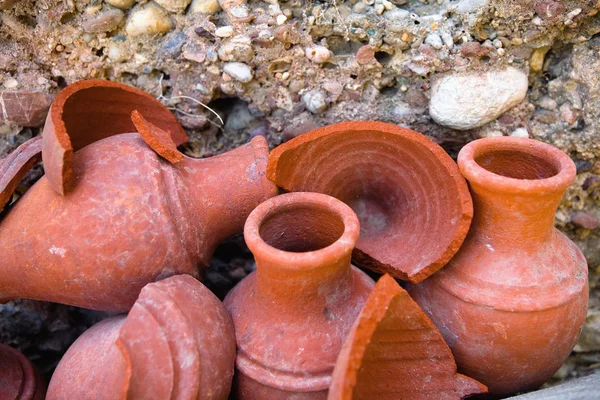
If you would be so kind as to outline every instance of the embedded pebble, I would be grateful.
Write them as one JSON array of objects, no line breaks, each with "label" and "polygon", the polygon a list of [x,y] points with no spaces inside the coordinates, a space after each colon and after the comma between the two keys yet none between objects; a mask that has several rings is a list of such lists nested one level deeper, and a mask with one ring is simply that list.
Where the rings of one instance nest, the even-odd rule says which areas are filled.
[{"label": "embedded pebble", "polygon": [[131,13],[126,24],[126,31],[129,36],[137,36],[147,34],[154,34],[165,33],[174,27],[167,11],[154,2],[150,2],[144,5],[136,7]]},{"label": "embedded pebble", "polygon": [[574,213],[571,217],[571,221],[575,226],[587,229],[592,230],[596,229],[600,227],[600,219],[594,215],[583,211],[579,211]]},{"label": "embedded pebble", "polygon": [[131,8],[135,3],[135,0],[105,0],[106,3],[114,7],[124,10]]},{"label": "embedded pebble", "polygon": [[357,63],[362,65],[370,63],[375,57],[375,52],[373,47],[368,45],[363,45],[365,46],[360,47],[355,56],[355,59]]},{"label": "embedded pebble", "polygon": [[221,9],[218,0],[192,0],[188,13],[198,13],[210,15],[218,13]]},{"label": "embedded pebble", "polygon": [[92,33],[100,33],[109,32],[114,30],[120,25],[123,20],[125,15],[122,10],[116,9],[111,9],[96,15],[92,18],[87,20],[82,23],[82,26],[85,32]]},{"label": "embedded pebble", "polygon": [[427,36],[424,42],[432,47],[437,50],[441,49],[443,47],[443,43],[442,39],[439,35],[432,33]]},{"label": "embedded pebble", "polygon": [[183,12],[187,7],[190,4],[191,0],[154,0],[154,1],[167,10],[175,13],[179,12]]},{"label": "embedded pebble", "polygon": [[313,90],[309,91],[302,95],[302,101],[310,112],[317,114],[323,111],[327,108],[326,94],[321,90]]},{"label": "embedded pebble", "polygon": [[[43,125],[52,101],[52,97],[48,93],[42,92],[23,90],[25,91],[0,91],[0,124],[11,124],[28,127],[35,127]],[[18,84],[17,80],[10,78],[3,83],[6,88],[14,89]]]},{"label": "embedded pebble", "polygon": [[224,61],[231,61],[250,62],[254,56],[254,50],[251,44],[251,39],[246,36],[241,36],[239,37],[235,37],[221,45],[218,51],[219,58]]},{"label": "embedded pebble", "polygon": [[452,37],[449,33],[445,32],[446,33],[443,33],[441,37],[445,45],[450,49],[452,49],[454,46],[454,41]]},{"label": "embedded pebble", "polygon": [[324,63],[328,61],[332,56],[332,52],[328,49],[326,47],[317,45],[306,47],[305,52],[306,57],[311,61],[317,63]]},{"label": "embedded pebble", "polygon": [[215,35],[218,37],[223,37],[221,38],[230,37],[233,35],[233,27],[231,26],[222,26],[224,27],[220,27],[215,30]]},{"label": "embedded pebble", "polygon": [[529,138],[529,133],[527,129],[523,127],[519,128],[518,128],[511,133],[510,136],[515,137],[525,138]]},{"label": "embedded pebble", "polygon": [[525,97],[528,86],[528,80],[527,75],[512,66],[504,70],[496,71],[490,71],[486,73],[473,73],[449,75],[435,81],[432,88],[429,109],[430,116],[439,124],[455,129],[462,130],[472,129],[484,125],[500,116],[506,111],[521,102]]},{"label": "embedded pebble", "polygon": [[246,64],[239,62],[229,62],[223,65],[223,71],[229,75],[234,79],[241,82],[246,83],[252,81],[253,75],[251,68]]},{"label": "embedded pebble", "polygon": [[489,0],[463,0],[458,3],[456,7],[456,11],[459,13],[470,13],[475,12],[479,9],[485,6],[489,3]]}]

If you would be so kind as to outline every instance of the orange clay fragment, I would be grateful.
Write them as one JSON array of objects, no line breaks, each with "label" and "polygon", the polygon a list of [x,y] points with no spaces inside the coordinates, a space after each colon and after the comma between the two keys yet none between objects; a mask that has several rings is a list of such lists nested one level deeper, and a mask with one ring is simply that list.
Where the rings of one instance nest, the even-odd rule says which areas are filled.
[{"label": "orange clay fragment", "polygon": [[451,352],[440,333],[420,308],[396,282],[392,277],[386,274],[380,278],[346,339],[336,363],[327,400],[380,400],[404,398],[414,400],[430,399],[434,400],[459,399],[473,394],[486,393],[487,389],[484,385],[466,376],[459,374]]},{"label": "orange clay fragment", "polygon": [[22,144],[13,152],[4,158],[0,160],[0,210],[7,204],[19,183],[25,175],[41,158],[41,137],[35,137]]},{"label": "orange clay fragment", "polygon": [[76,180],[72,168],[73,152],[101,139],[118,134],[135,132],[136,128],[131,118],[132,111],[137,110],[148,118],[150,123],[168,132],[176,145],[186,142],[187,136],[172,113],[155,98],[144,92],[129,86],[109,81],[93,79],[76,82],[66,87],[56,96],[48,114],[43,132],[42,155],[46,177],[53,190],[62,195],[72,190]]},{"label": "orange clay fragment", "polygon": [[173,164],[177,163],[183,159],[183,154],[177,150],[176,145],[168,132],[154,125],[142,116],[138,110],[134,110],[131,114],[131,118],[138,132],[149,147],[161,156]]}]

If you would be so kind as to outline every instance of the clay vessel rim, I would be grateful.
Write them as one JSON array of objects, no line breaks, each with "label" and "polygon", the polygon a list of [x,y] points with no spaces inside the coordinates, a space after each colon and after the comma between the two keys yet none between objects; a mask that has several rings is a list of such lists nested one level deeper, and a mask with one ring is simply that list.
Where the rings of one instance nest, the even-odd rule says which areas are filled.
[{"label": "clay vessel rim", "polygon": [[[164,107],[160,101],[151,96],[147,93],[133,87],[115,82],[101,79],[89,79],[75,82],[67,86],[58,93],[55,98],[50,109],[50,114],[56,130],[60,131],[60,134],[56,136],[61,145],[67,150],[72,150],[71,140],[68,135],[65,124],[62,118],[65,108],[66,103],[71,97],[79,92],[94,88],[100,87],[118,89],[136,94],[155,101],[157,106]],[[180,134],[185,135],[183,129],[179,126]]]},{"label": "clay vessel rim", "polygon": [[0,352],[5,352],[11,354],[18,362],[21,369],[21,375],[22,381],[18,398],[32,396],[32,398],[35,393],[35,386],[38,382],[35,382],[35,372],[31,363],[26,356],[16,349],[11,346],[0,343]]},{"label": "clay vessel rim", "polygon": [[[469,143],[460,150],[457,161],[460,170],[464,177],[472,184],[478,184],[492,191],[525,195],[545,195],[562,192],[571,185],[575,178],[576,168],[570,157],[560,150],[552,146],[534,139],[511,137],[494,137],[478,139]],[[554,175],[546,178],[532,179],[521,179],[504,176],[490,171],[475,161],[478,156],[495,151],[511,151],[524,153],[541,158],[546,161],[559,171]]]},{"label": "clay vessel rim", "polygon": [[[358,240],[360,231],[358,218],[352,209],[344,203],[331,196],[319,193],[307,192],[293,192],[280,195],[267,200],[254,209],[247,219],[244,228],[244,238],[249,248],[256,258],[287,269],[312,269],[322,264],[322,260],[337,260],[347,255],[349,257]],[[281,250],[268,244],[260,235],[260,229],[264,221],[269,217],[285,209],[296,205],[305,206],[328,211],[340,218],[344,226],[344,231],[334,242],[327,246],[316,250],[303,252],[296,252]]]}]

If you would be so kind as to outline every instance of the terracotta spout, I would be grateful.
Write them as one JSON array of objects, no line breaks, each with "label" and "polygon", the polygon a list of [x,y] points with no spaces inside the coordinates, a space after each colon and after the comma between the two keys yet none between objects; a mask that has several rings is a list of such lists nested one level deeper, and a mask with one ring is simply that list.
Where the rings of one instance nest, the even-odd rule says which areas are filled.
[{"label": "terracotta spout", "polygon": [[0,399],[11,400],[43,400],[46,389],[39,374],[33,367],[29,360],[23,354],[9,346],[0,343]]},{"label": "terracotta spout", "polygon": [[361,235],[352,259],[357,265],[413,282],[420,282],[441,268],[456,252],[466,236],[472,216],[472,205],[467,186],[456,165],[440,146],[419,133],[390,124],[370,121],[355,121],[332,125],[306,133],[278,147],[271,153],[267,170],[268,178],[287,191],[306,191],[324,193],[344,201],[357,213],[361,224]]},{"label": "terracotta spout", "polygon": [[0,223],[0,248],[4,249],[0,264],[0,302],[16,298],[29,298],[109,311],[127,311],[145,284],[171,275],[183,273],[199,276],[199,267],[207,266],[217,244],[228,236],[241,231],[245,218],[256,205],[276,194],[276,187],[264,177],[268,150],[265,138],[254,138],[251,143],[229,152],[206,160],[186,158],[174,165],[162,159],[136,134],[123,134],[104,139],[88,146],[73,154],[73,171],[79,182],[66,197],[56,193],[45,176],[25,193]]},{"label": "terracotta spout", "polygon": [[256,259],[257,270],[235,287],[224,301],[233,318],[238,349],[236,383],[236,393],[239,399],[302,399],[306,400],[325,399],[336,359],[344,339],[373,286],[373,281],[361,271],[351,266],[351,254],[359,233],[358,219],[349,207],[332,197],[315,193],[290,193],[273,198],[257,207],[248,218],[244,231],[245,240]]},{"label": "terracotta spout", "polygon": [[70,347],[53,374],[47,396],[48,400],[89,399],[122,400],[130,399],[161,400],[226,400],[230,392],[235,358],[235,338],[231,318],[221,303],[207,288],[190,276],[180,275],[146,286],[127,317],[123,316],[107,319],[90,328]]}]

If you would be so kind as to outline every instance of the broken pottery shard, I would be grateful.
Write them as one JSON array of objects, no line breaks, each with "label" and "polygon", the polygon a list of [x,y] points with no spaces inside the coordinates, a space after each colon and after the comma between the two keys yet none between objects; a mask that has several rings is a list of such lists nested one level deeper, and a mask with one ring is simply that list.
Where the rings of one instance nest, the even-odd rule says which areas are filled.
[{"label": "broken pottery shard", "polygon": [[132,87],[118,83],[95,79],[80,81],[68,86],[57,95],[50,109],[43,132],[43,148],[42,152],[45,174],[51,187],[58,193],[63,195],[72,190],[75,184],[75,178],[72,168],[73,152],[101,139],[118,134],[135,132],[136,128],[131,118],[132,111],[137,110],[148,118],[149,122],[170,134],[174,143],[178,145],[187,141],[187,136],[172,113],[155,98],[146,93]]},{"label": "broken pottery shard", "polygon": [[5,400],[44,400],[45,387],[42,383],[41,378],[28,359],[18,351],[7,345],[0,344],[0,399]]},{"label": "broken pottery shard", "polygon": [[86,331],[69,349],[58,366],[51,380],[47,400],[92,398],[102,400],[126,399],[227,400],[231,388],[236,352],[234,331],[231,318],[220,301],[202,284],[189,275],[179,275],[146,286],[127,317],[123,316],[105,320]]},{"label": "broken pottery shard", "polygon": [[41,137],[34,137],[21,145],[13,152],[4,158],[0,160],[0,210],[7,204],[16,188],[25,175],[41,158]]},{"label": "broken pottery shard", "polygon": [[183,159],[183,154],[177,150],[176,146],[168,132],[159,128],[148,121],[136,110],[134,110],[131,115],[132,120],[139,134],[151,148],[164,158],[173,164],[177,163]]},{"label": "broken pottery shard", "polygon": [[6,91],[0,91],[0,123],[11,124],[27,127],[37,127],[43,124],[52,100],[52,96],[46,92],[26,91],[16,91],[12,92]]},{"label": "broken pottery shard", "polygon": [[278,147],[270,154],[266,176],[286,191],[304,191],[325,193],[344,201],[357,213],[361,224],[361,235],[353,255],[353,262],[357,265],[413,282],[420,282],[444,266],[460,247],[468,231],[472,216],[472,203],[468,188],[455,163],[440,146],[419,133],[390,124],[370,121],[356,121],[337,124],[318,129],[297,137]]},{"label": "broken pottery shard", "polygon": [[419,307],[401,287],[387,274],[380,278],[357,319],[344,344],[336,363],[327,400],[380,400],[404,398],[415,400],[441,400],[459,399],[474,394],[487,393],[486,387],[473,379],[457,373],[457,368],[450,350],[440,333]]}]

